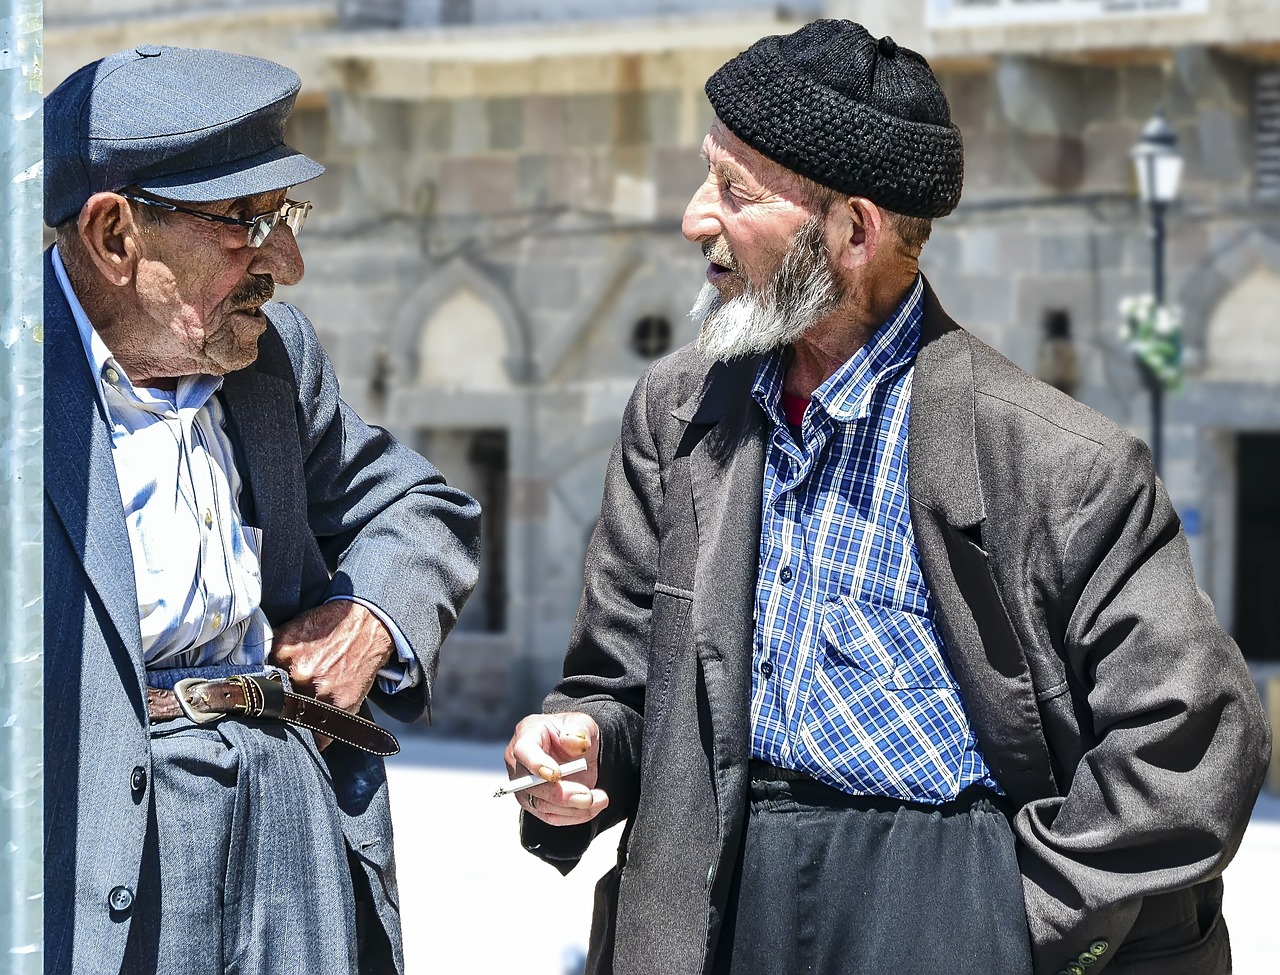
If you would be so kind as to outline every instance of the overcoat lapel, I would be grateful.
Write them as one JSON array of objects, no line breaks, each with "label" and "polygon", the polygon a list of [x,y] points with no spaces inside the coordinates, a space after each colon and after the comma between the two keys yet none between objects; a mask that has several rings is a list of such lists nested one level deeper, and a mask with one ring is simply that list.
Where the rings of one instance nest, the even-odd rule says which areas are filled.
[{"label": "overcoat lapel", "polygon": [[689,446],[691,482],[698,543],[691,624],[705,682],[712,739],[720,834],[723,841],[737,829],[739,813],[745,800],[750,741],[749,709],[750,675],[754,636],[754,601],[760,531],[764,455],[765,417],[750,394],[759,359],[754,358],[713,366],[701,391],[672,414],[689,425],[684,442]]},{"label": "overcoat lapel", "polygon": [[295,467],[283,459],[297,453],[299,440],[296,427],[283,425],[280,419],[294,416],[294,397],[286,381],[252,367],[227,375],[220,393],[243,482],[240,504],[243,519],[261,530],[262,610],[274,624],[295,614],[301,585],[303,558],[303,536],[297,529],[298,518],[307,511],[307,498],[295,479],[287,475]]},{"label": "overcoat lapel", "polygon": [[998,530],[998,526],[987,526],[979,473],[975,421],[975,385],[970,348],[971,338],[946,315],[926,282],[922,340],[913,378],[908,450],[908,473],[911,515],[923,571],[939,612],[939,626],[971,725],[989,767],[1002,787],[1018,805],[1057,793],[1030,671],[1002,602],[982,539],[984,530]]},{"label": "overcoat lapel", "polygon": [[55,277],[50,250],[45,254],[44,321],[44,482],[46,495],[130,659],[125,665],[134,671],[140,696],[145,685],[136,585],[132,571],[132,555],[112,456],[108,422],[69,306]]}]

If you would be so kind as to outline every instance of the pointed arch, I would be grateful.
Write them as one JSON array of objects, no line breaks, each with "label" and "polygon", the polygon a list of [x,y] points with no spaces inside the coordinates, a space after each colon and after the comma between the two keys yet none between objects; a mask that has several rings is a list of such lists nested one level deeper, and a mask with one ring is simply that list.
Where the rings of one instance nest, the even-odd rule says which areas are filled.
[{"label": "pointed arch", "polygon": [[1258,288],[1268,275],[1280,276],[1280,224],[1272,224],[1247,228],[1218,248],[1204,264],[1188,277],[1178,296],[1184,314],[1183,329],[1189,369],[1195,374],[1209,366],[1210,345],[1224,336],[1219,324],[1216,335],[1211,335],[1221,307],[1237,289],[1257,275],[1261,276],[1249,289]]},{"label": "pointed arch", "polygon": [[[393,322],[389,338],[391,384],[400,388],[446,385],[494,386],[496,380],[503,386],[526,383],[531,375],[530,339],[528,326],[506,289],[493,276],[468,258],[459,256],[430,276],[408,296]],[[448,360],[456,354],[470,365],[468,373],[452,371]],[[426,361],[423,354],[434,351],[443,361]],[[485,349],[492,351],[492,358],[486,363]]]}]

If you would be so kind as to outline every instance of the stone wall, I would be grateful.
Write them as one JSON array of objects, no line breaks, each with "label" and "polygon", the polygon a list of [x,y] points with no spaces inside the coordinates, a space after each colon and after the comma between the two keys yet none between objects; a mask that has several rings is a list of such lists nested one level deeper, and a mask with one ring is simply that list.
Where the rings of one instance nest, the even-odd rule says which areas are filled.
[{"label": "stone wall", "polygon": [[[512,31],[342,32],[329,12],[294,26],[261,12],[249,33],[225,20],[190,21],[191,40],[271,55],[299,69],[307,86],[291,124],[290,141],[330,167],[325,176],[299,189],[317,204],[302,241],[309,273],[289,295],[317,324],[352,407],[415,444],[437,432],[505,430],[509,447],[503,578],[509,594],[503,633],[458,632],[444,648],[434,718],[443,730],[499,737],[556,679],[581,586],[582,555],[597,514],[604,466],[628,395],[654,350],[633,340],[643,321],[665,320],[673,347],[693,338],[686,312],[702,281],[703,259],[679,234],[679,215],[706,170],[696,151],[712,115],[700,88],[709,71],[760,35],[793,29],[795,22],[768,17]],[[1034,56],[1061,43],[1043,32],[1004,49],[985,40],[934,58],[966,143],[966,189],[959,211],[937,223],[922,264],[952,316],[1033,373],[1074,372],[1074,394],[1145,436],[1148,402],[1118,336],[1120,297],[1150,290],[1151,250],[1127,155],[1150,113],[1162,106],[1178,131],[1187,164],[1182,196],[1169,221],[1169,282],[1186,313],[1190,374],[1184,391],[1169,399],[1166,480],[1176,505],[1196,514],[1192,546],[1203,583],[1228,621],[1233,590],[1235,431],[1280,429],[1278,383],[1210,367],[1250,359],[1213,352],[1266,339],[1267,321],[1231,313],[1235,331],[1221,323],[1220,310],[1255,306],[1280,270],[1280,207],[1253,198],[1251,104],[1255,73],[1277,61],[1256,45],[1184,44],[1097,55],[1086,37],[1070,56]],[[49,49],[53,73],[135,41],[137,24],[69,29]],[[919,9],[868,2],[856,7],[872,28],[911,44]],[[1213,7],[1256,24],[1259,0],[1224,0]],[[165,39],[183,37],[178,21],[154,21],[164,27]],[[940,50],[945,39],[923,37],[922,48]]]}]

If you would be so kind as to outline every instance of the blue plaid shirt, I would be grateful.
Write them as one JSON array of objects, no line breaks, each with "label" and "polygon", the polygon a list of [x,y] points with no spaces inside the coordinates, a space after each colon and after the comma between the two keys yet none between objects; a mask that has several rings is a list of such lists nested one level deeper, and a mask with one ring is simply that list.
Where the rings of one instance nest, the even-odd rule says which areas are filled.
[{"label": "blue plaid shirt", "polygon": [[921,571],[908,506],[907,457],[909,402],[922,318],[922,281],[919,277],[909,295],[874,337],[813,393],[796,443],[781,407],[787,355],[780,351],[763,358],[752,394],[773,423],[765,462],[751,705],[753,758],[805,773],[842,791],[936,804],[952,799],[974,782],[997,788],[978,748],[935,625],[934,603]]}]

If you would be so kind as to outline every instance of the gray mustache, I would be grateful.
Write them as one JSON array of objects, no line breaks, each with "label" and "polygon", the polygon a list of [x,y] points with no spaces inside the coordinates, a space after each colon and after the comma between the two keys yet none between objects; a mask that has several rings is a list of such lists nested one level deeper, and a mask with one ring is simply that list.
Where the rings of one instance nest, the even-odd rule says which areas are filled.
[{"label": "gray mustache", "polygon": [[705,260],[734,271],[737,267],[733,256],[726,244],[721,240],[707,241],[701,247]]},{"label": "gray mustache", "polygon": [[230,303],[236,307],[256,307],[271,300],[274,294],[274,283],[270,275],[254,275],[233,294]]}]

